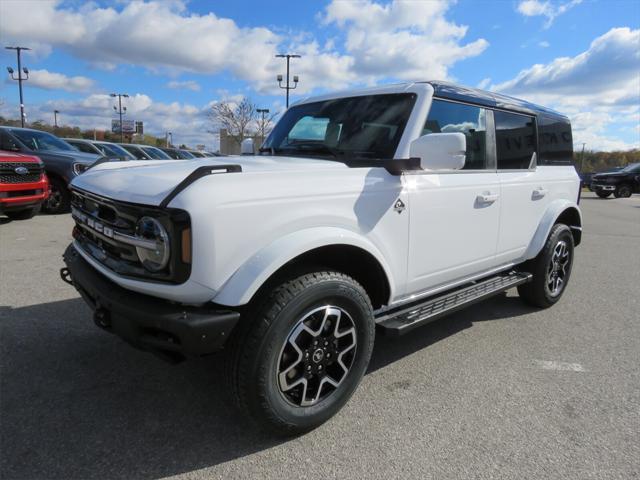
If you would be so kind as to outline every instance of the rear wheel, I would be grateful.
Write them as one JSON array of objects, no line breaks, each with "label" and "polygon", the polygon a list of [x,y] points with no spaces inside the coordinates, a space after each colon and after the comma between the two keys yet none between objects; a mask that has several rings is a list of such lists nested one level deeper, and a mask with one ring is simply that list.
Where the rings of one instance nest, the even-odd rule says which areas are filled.
[{"label": "rear wheel", "polygon": [[250,309],[245,325],[235,335],[230,354],[229,374],[238,405],[263,427],[280,434],[291,435],[311,430],[328,420],[343,407],[356,389],[366,370],[373,346],[375,331],[371,304],[363,288],[351,278],[340,272],[312,272],[286,282],[275,288],[260,305]]},{"label": "rear wheel", "polygon": [[597,196],[601,198],[608,198],[611,194],[613,192],[609,191],[600,190],[596,191]]},{"label": "rear wheel", "polygon": [[565,290],[571,274],[574,250],[573,236],[569,227],[563,224],[556,224],[552,228],[544,247],[536,257],[523,265],[523,269],[533,274],[532,282],[518,286],[518,293],[525,302],[536,307],[545,308],[552,306],[560,299]]},{"label": "rear wheel", "polygon": [[26,220],[31,218],[37,214],[40,210],[40,206],[35,207],[31,207],[27,209],[22,210],[5,212],[5,215],[12,220]]},{"label": "rear wheel", "polygon": [[65,182],[57,178],[50,178],[50,194],[49,196],[43,205],[43,210],[49,214],[56,214],[68,212],[70,205],[70,194]]},{"label": "rear wheel", "polygon": [[621,184],[623,185],[618,186],[613,195],[617,198],[629,198],[632,194],[632,189],[630,185],[626,184]]}]

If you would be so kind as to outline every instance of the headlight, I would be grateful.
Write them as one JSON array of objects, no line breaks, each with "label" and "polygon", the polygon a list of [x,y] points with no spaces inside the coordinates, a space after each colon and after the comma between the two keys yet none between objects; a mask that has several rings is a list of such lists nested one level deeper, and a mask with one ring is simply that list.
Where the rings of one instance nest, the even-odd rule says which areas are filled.
[{"label": "headlight", "polygon": [[82,163],[74,163],[73,166],[73,170],[76,175],[80,175],[81,174],[90,168],[90,165]]},{"label": "headlight", "polygon": [[155,248],[136,247],[136,251],[142,265],[148,270],[154,272],[160,271],[167,265],[170,255],[170,247],[169,236],[166,230],[160,222],[154,218],[145,216],[138,221],[136,227],[136,236],[146,240],[155,241]]}]

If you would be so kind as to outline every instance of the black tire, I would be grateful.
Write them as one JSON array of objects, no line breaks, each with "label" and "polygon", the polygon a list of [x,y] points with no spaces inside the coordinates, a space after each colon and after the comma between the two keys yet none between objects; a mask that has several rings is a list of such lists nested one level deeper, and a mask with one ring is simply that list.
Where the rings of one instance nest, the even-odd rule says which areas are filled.
[{"label": "black tire", "polygon": [[65,182],[57,178],[50,178],[50,194],[43,204],[43,211],[49,214],[59,214],[68,212],[70,208],[70,193]]},{"label": "black tire", "polygon": [[597,190],[596,193],[598,197],[603,198],[607,198],[613,193],[610,191]]},{"label": "black tire", "polygon": [[632,188],[630,185],[626,184],[622,184],[617,187],[613,195],[617,198],[627,198],[631,197],[632,193]]},{"label": "black tire", "polygon": [[[569,227],[563,224],[555,224],[552,229],[542,250],[535,258],[527,262],[522,266],[522,270],[532,273],[533,277],[531,282],[518,286],[518,292],[523,301],[533,306],[547,308],[555,304],[561,297],[566,289],[571,273],[574,255],[574,243],[573,236]],[[554,253],[557,254],[561,241],[565,245],[568,256],[565,263],[561,262],[560,268],[555,262]],[[557,283],[557,278],[561,276],[561,284]],[[554,289],[558,285],[560,286],[559,290]]]},{"label": "black tire", "polygon": [[40,210],[40,206],[37,206],[22,210],[5,212],[5,215],[12,220],[25,220],[33,218]]},{"label": "black tire", "polygon": [[[299,276],[276,287],[254,306],[250,306],[244,321],[235,333],[230,345],[228,371],[235,403],[263,428],[280,435],[295,435],[314,429],[331,418],[345,405],[362,379],[369,362],[374,342],[375,328],[371,303],[364,289],[353,279],[343,274],[329,271],[320,271]],[[328,315],[329,305],[340,311],[341,317]],[[339,385],[322,383],[327,376]],[[302,401],[312,402],[317,393],[317,402],[309,405],[302,405]],[[309,330],[300,329],[303,319]],[[291,385],[283,385],[282,378],[288,383],[291,377]],[[315,338],[310,332],[317,327]],[[294,342],[298,347],[292,355]],[[347,347],[349,342],[355,343],[352,348]],[[307,380],[306,384],[300,383],[302,378]],[[312,344],[319,339],[320,345]],[[308,339],[310,347],[304,346]],[[313,385],[321,387],[314,391]]]}]

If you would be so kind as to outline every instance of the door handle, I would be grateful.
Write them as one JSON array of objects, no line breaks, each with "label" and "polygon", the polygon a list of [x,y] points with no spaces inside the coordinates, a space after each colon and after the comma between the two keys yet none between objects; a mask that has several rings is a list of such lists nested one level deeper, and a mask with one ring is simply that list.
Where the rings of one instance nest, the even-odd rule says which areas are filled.
[{"label": "door handle", "polygon": [[480,203],[489,204],[493,203],[498,200],[499,196],[499,194],[489,193],[491,192],[486,192],[482,194],[481,194],[476,197],[476,200]]},{"label": "door handle", "polygon": [[547,191],[546,189],[542,187],[537,187],[539,188],[534,189],[532,193],[532,198],[535,199],[543,198],[546,195]]}]

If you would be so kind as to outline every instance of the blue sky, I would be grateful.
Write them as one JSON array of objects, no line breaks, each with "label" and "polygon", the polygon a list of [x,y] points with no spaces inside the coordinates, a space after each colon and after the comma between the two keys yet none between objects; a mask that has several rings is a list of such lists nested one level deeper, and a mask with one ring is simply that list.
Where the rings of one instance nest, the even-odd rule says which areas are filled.
[{"label": "blue sky", "polygon": [[[573,118],[575,144],[587,143],[587,148],[609,150],[640,147],[640,1],[561,0],[451,1],[327,1],[323,2],[247,1],[93,1],[1,0],[0,5],[0,38],[2,45],[18,44],[34,48],[24,59],[32,74],[24,88],[28,120],[42,119],[51,122],[53,109],[61,110],[61,122],[86,128],[109,128],[112,103],[107,94],[115,90],[133,95],[127,102],[130,118],[144,121],[147,131],[160,135],[172,130],[174,142],[214,146],[213,126],[205,114],[213,101],[234,101],[245,95],[261,106],[280,112],[284,105],[283,91],[278,89],[274,76],[285,71],[283,61],[273,57],[276,52],[287,51],[303,54],[303,58],[292,63],[292,73],[300,76],[299,90],[293,91],[293,100],[310,94],[362,85],[375,85],[398,81],[444,79],[512,94],[558,109]],[[17,118],[17,84],[8,80],[0,83],[0,115]],[[0,54],[3,64],[15,66],[15,54],[4,50]]]}]

